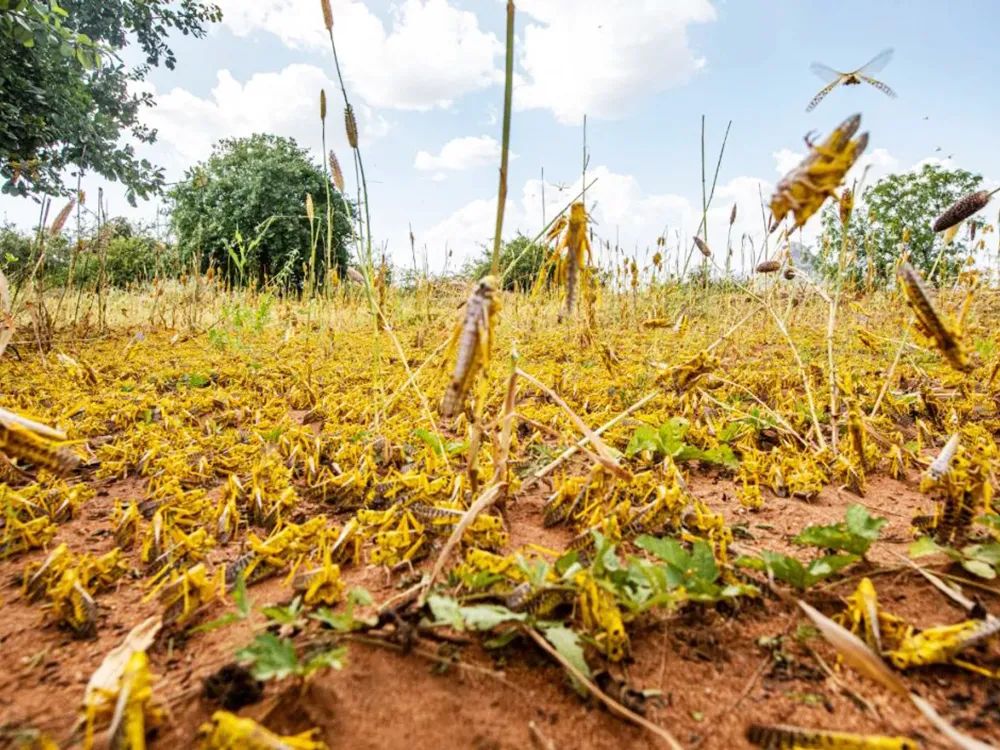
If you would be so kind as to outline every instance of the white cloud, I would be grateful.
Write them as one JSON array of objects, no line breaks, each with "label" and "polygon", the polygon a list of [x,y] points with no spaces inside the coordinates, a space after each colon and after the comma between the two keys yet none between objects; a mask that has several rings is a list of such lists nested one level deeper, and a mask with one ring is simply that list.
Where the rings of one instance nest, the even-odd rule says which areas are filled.
[{"label": "white cloud", "polygon": [[[446,0],[404,0],[393,8],[390,29],[361,2],[354,0],[333,0],[334,33],[343,72],[350,88],[372,107],[420,110],[449,106],[457,97],[495,84],[501,76],[496,64],[503,47],[494,34],[481,31],[475,13],[457,9]],[[318,0],[221,0],[225,25],[236,35],[245,36],[257,31],[266,31],[277,36],[289,47],[327,53],[329,45]]]},{"label": "white cloud", "polygon": [[483,135],[455,138],[445,144],[437,155],[422,150],[417,153],[414,164],[415,168],[422,171],[444,170],[459,171],[499,163],[501,149],[499,144],[493,137]]},{"label": "white cloud", "polygon": [[[339,109],[336,84],[319,67],[294,63],[277,72],[253,74],[245,83],[238,82],[228,70],[218,71],[216,84],[208,97],[201,98],[182,88],[176,88],[157,97],[157,105],[145,117],[146,122],[159,130],[157,151],[167,153],[161,161],[170,161],[175,169],[205,158],[210,152],[212,144],[224,137],[240,137],[262,132],[295,138],[300,145],[312,148],[318,156],[320,150],[319,91],[325,87],[330,103],[327,125],[327,144],[343,156],[348,148]],[[388,123],[365,105],[356,109],[362,142],[370,142],[388,132]]]},{"label": "white cloud", "polygon": [[687,25],[715,20],[716,12],[708,0],[521,0],[518,11],[538,22],[528,24],[524,31],[518,85],[515,89],[515,103],[520,109],[549,108],[559,121],[568,124],[577,124],[584,114],[604,118],[618,118],[637,99],[687,82],[706,63],[688,47]]},{"label": "white cloud", "polygon": [[793,151],[787,148],[783,148],[771,154],[775,162],[775,170],[779,175],[783,176],[792,170],[801,162],[805,155],[804,153]]}]

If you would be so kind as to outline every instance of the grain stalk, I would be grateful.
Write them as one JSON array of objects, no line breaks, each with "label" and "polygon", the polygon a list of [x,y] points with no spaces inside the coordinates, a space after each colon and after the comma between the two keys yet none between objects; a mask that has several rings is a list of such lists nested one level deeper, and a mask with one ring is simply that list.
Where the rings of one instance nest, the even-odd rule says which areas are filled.
[{"label": "grain stalk", "polygon": [[[725,132],[724,137],[721,145],[713,178],[712,185],[707,198],[703,202],[703,214],[696,235],[701,234],[703,230],[707,230],[707,211],[711,204],[714,196],[714,192],[717,184],[717,180],[725,150],[732,122],[730,119]],[[696,250],[696,246],[693,239],[684,263],[683,269],[679,271],[679,278],[686,276],[691,257]],[[703,180],[703,192],[704,190],[704,149],[702,150]],[[703,117],[703,128],[704,126],[704,115]]]},{"label": "grain stalk", "polygon": [[827,445],[821,429],[807,372],[797,347],[791,337],[783,320],[777,314],[770,303],[765,301],[766,308],[774,320],[776,325],[792,352],[805,390],[810,414],[817,441],[821,449],[825,449]]},{"label": "grain stalk", "polygon": [[513,0],[508,0],[506,11],[506,45],[504,105],[502,128],[501,161],[499,175],[498,202],[491,265],[491,273],[495,276],[499,274],[499,266],[502,232],[506,199],[512,100],[515,7]]}]

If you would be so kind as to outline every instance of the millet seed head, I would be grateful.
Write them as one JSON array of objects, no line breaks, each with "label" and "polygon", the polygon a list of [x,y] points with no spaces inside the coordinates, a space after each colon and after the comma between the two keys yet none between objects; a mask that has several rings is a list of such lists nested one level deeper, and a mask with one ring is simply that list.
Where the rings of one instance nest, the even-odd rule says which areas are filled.
[{"label": "millet seed head", "polygon": [[990,200],[992,193],[984,190],[980,190],[966,195],[959,199],[950,206],[934,221],[932,228],[934,232],[942,232],[968,218],[986,206]]}]

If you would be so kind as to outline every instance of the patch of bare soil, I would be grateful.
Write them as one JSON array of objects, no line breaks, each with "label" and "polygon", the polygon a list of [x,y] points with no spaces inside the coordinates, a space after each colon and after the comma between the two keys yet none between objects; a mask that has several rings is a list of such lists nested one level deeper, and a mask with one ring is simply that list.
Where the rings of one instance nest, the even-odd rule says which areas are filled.
[{"label": "patch of bare soil", "polygon": [[[162,636],[150,653],[158,695],[170,706],[170,719],[151,743],[153,749],[192,745],[199,726],[226,702],[278,732],[295,733],[317,726],[330,747],[415,750],[450,747],[492,750],[523,748],[658,748],[661,741],[576,694],[561,669],[530,643],[516,641],[504,650],[488,651],[471,639],[430,637],[419,632],[399,641],[351,640],[344,670],[327,670],[304,684],[259,684],[231,667],[205,691],[205,680],[229,663],[263,620],[255,618],[207,633]],[[803,638],[803,620],[792,604],[766,594],[760,601],[744,601],[737,609],[688,607],[676,613],[649,618],[633,626],[631,659],[601,679],[606,690],[631,701],[652,721],[670,730],[685,748],[747,747],[744,733],[750,723],[784,723],[870,733],[896,733],[924,739],[924,747],[943,747],[909,705],[838,665],[835,656],[819,638]],[[43,609],[23,600],[16,577],[28,562],[45,556],[41,550],[0,562],[0,645],[5,668],[0,676],[0,727],[39,727],[70,748],[80,740],[73,730],[85,684],[106,653],[136,624],[159,610],[157,603],[144,601],[142,588],[123,578],[116,590],[99,595],[100,619],[96,638],[82,641],[47,623]],[[830,487],[810,502],[772,497],[759,513],[741,508],[728,481],[696,476],[691,491],[742,529],[739,544],[750,550],[791,550],[790,539],[806,525],[840,520],[848,504],[858,501],[890,520],[860,573],[874,574],[885,607],[921,626],[960,621],[964,614],[902,559],[910,541],[909,520],[916,511],[928,511],[928,502],[912,484],[882,479],[872,481],[864,498]],[[908,683],[966,731],[985,741],[1000,742],[1000,690],[994,682],[953,667],[933,667],[906,674]],[[108,514],[117,498],[142,499],[142,483],[127,481],[104,486],[78,517],[62,526],[57,540],[75,550],[99,553],[112,548]],[[545,529],[541,523],[544,486],[511,503],[506,512],[514,547],[564,548],[570,533],[562,528]],[[408,569],[392,573],[372,567],[346,570],[347,584],[364,586],[381,602],[414,580]],[[860,575],[815,588],[807,597],[830,615],[839,609]],[[288,600],[288,591],[279,577],[249,587],[254,605]],[[212,551],[213,565],[238,556],[235,543]],[[987,606],[995,605],[996,591],[979,590]]]}]

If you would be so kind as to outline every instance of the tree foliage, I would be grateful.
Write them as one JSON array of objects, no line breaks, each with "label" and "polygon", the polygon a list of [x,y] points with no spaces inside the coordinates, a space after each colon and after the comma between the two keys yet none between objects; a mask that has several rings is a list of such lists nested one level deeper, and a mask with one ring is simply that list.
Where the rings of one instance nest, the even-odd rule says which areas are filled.
[{"label": "tree foliage", "polygon": [[[173,204],[173,225],[183,259],[199,258],[203,271],[211,264],[225,272],[231,280],[299,284],[305,279],[305,267],[313,255],[314,241],[318,279],[323,278],[326,235],[326,195],[329,188],[333,215],[331,257],[341,276],[346,270],[353,209],[329,181],[323,170],[291,139],[265,134],[256,134],[246,138],[219,141],[208,160],[192,168],[169,194]],[[312,230],[306,212],[306,194],[311,195],[315,206],[315,221]]]},{"label": "tree foliage", "polygon": [[[517,289],[528,290],[532,288],[538,275],[541,271],[549,251],[544,245],[537,243],[531,245],[530,238],[519,235],[514,239],[503,244],[501,251],[499,265],[502,272],[510,268],[503,280],[503,288],[508,291]],[[484,248],[482,258],[471,263],[466,270],[466,274],[477,279],[490,273],[491,267],[491,250]]]},{"label": "tree foliage", "polygon": [[[950,170],[926,163],[920,170],[890,175],[864,190],[861,200],[855,205],[848,227],[847,243],[856,260],[851,271],[857,279],[871,278],[875,282],[884,283],[892,277],[906,230],[909,234],[910,262],[927,276],[939,252],[943,252],[937,273],[937,279],[946,279],[954,275],[959,265],[958,259],[968,253],[969,247],[960,236],[947,246],[931,229],[932,222],[943,210],[960,197],[978,188],[982,177],[964,170]],[[826,246],[820,254],[820,265],[827,270],[835,267],[842,240],[842,230],[837,206],[834,202],[822,213]]]},{"label": "tree foliage", "polygon": [[[151,227],[133,224],[122,218],[114,218],[103,225],[99,232],[95,227],[93,232],[73,240],[65,233],[44,237],[46,259],[40,274],[45,287],[60,286],[68,282],[72,253],[77,252],[77,261],[73,273],[73,285],[87,287],[97,284],[99,269],[99,256],[104,256],[107,281],[111,286],[123,288],[133,284],[150,282],[153,278],[176,277],[182,270],[175,247],[160,240]],[[28,277],[37,259],[39,235],[23,233],[10,224],[0,226],[0,268],[14,285],[20,285]]]},{"label": "tree foliage", "polygon": [[[152,95],[137,88],[154,66],[174,67],[176,59],[166,40],[171,32],[202,37],[208,24],[221,20],[221,12],[215,4],[198,0],[65,0],[0,0],[0,90],[6,93],[0,97],[0,175],[5,193],[24,195],[32,192],[61,193],[64,172],[70,165],[124,183],[130,201],[159,190],[163,184],[162,170],[136,155],[134,145],[122,141],[122,135],[146,144],[155,140],[155,133],[138,121],[141,110],[152,103]],[[126,65],[119,54],[132,43],[137,46],[142,62],[134,66]]]}]

